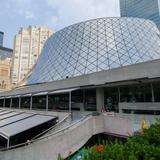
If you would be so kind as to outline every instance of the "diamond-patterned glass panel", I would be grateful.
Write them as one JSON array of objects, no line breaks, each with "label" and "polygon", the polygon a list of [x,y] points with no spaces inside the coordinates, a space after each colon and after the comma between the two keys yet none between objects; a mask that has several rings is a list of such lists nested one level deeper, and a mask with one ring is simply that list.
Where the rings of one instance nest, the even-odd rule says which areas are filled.
[{"label": "diamond-patterned glass panel", "polygon": [[124,66],[138,63],[146,61],[160,58],[160,34],[156,26],[153,22],[142,19],[134,18],[101,18],[97,19],[91,20],[79,23],[65,28],[57,32],[47,40],[44,47],[41,55],[37,63],[33,69],[32,74],[28,77],[27,82],[29,84],[39,83],[57,80],[64,79],[68,77],[74,77],[80,75],[87,74],[100,71]]}]

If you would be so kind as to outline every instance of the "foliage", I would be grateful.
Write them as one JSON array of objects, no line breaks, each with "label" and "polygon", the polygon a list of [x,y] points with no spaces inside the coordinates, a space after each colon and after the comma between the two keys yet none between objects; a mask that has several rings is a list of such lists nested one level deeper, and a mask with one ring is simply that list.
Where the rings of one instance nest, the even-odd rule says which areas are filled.
[{"label": "foliage", "polygon": [[160,160],[160,119],[159,119],[156,124],[152,125],[149,129],[146,129],[142,132],[137,135],[133,136],[134,137],[129,138],[125,144],[121,144],[120,142],[111,143],[107,142],[102,144],[96,145],[88,149],[84,149],[87,150],[87,154],[83,155],[81,159],[84,160]]},{"label": "foliage", "polygon": [[60,156],[62,155],[58,154],[58,160],[65,160]]}]

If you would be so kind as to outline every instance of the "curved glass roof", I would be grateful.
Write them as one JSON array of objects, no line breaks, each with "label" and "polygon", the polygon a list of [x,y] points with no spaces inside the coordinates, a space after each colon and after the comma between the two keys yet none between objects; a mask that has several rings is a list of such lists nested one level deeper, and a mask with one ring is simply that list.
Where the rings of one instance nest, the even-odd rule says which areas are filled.
[{"label": "curved glass roof", "polygon": [[160,58],[160,34],[156,26],[153,22],[147,20],[135,18],[100,18],[83,22],[67,27],[59,31],[49,38],[46,42],[40,57],[30,76],[27,80],[28,84],[40,83],[63,79],[91,73],[115,68],[138,63]]}]

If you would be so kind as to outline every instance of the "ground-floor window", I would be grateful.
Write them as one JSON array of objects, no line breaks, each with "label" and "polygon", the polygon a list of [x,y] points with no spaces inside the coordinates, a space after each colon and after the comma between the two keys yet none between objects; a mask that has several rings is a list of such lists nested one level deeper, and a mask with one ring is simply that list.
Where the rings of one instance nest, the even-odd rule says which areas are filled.
[{"label": "ground-floor window", "polygon": [[160,102],[160,82],[154,82],[156,83],[152,83],[154,94],[154,98],[155,102]]},{"label": "ground-floor window", "polygon": [[96,111],[96,89],[91,89],[89,90],[85,90],[84,103],[84,109],[87,111]]},{"label": "ground-floor window", "polygon": [[118,111],[119,96],[118,92],[118,88],[105,88],[104,91],[104,103],[105,107],[104,105],[106,111]]},{"label": "ground-floor window", "polygon": [[10,98],[6,98],[8,99],[5,99],[5,106],[6,108],[10,108]]},{"label": "ground-floor window", "polygon": [[12,108],[19,108],[19,98],[13,98],[12,101]]},{"label": "ground-floor window", "polygon": [[0,99],[0,107],[3,107],[4,103],[4,99]]},{"label": "ground-floor window", "polygon": [[152,102],[152,98],[151,85],[149,82],[148,84],[144,84],[132,85],[124,86],[120,87],[120,102],[127,102],[131,103],[138,102]]},{"label": "ground-floor window", "polygon": [[69,110],[69,94],[67,93],[63,94],[59,94],[55,95],[57,94],[51,95],[49,95],[48,98],[48,109],[51,110],[57,109],[58,110]]},{"label": "ground-floor window", "polygon": [[29,97],[21,97],[21,108],[24,108],[29,109],[30,108],[30,104],[31,98]]},{"label": "ground-floor window", "polygon": [[46,95],[42,96],[33,96],[32,99],[32,108],[35,109],[41,109],[45,110],[46,108]]}]

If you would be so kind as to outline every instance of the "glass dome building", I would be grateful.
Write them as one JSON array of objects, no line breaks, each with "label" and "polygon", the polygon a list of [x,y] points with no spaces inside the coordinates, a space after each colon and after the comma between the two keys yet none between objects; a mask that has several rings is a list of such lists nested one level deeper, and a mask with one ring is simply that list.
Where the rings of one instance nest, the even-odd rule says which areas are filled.
[{"label": "glass dome building", "polygon": [[[69,142],[68,137],[70,130],[73,136],[73,129],[77,130],[77,134],[81,130],[86,132],[85,136],[80,133],[80,137],[74,136],[78,140],[85,137],[89,137],[89,132],[91,135],[103,132],[111,132],[110,135],[121,135],[128,136],[133,132],[140,129],[141,120],[145,118],[151,125],[155,120],[155,116],[160,114],[160,33],[156,26],[153,22],[142,19],[134,18],[100,18],[79,23],[65,28],[57,32],[47,40],[37,63],[26,80],[26,84],[5,92],[0,92],[0,129],[2,145],[7,143],[8,151],[4,150],[3,160],[10,159],[15,160],[20,159],[24,159],[24,157],[38,159],[42,158],[47,159],[55,155],[60,153],[52,142],[57,141],[56,134],[63,140],[62,144],[66,144],[63,148],[67,156],[71,149],[67,151],[68,145],[63,142]],[[23,120],[29,122],[23,115],[24,111],[28,114],[36,113],[36,115],[45,113],[47,115],[59,115],[60,121],[60,126],[56,132],[52,127],[48,130],[31,139],[31,143],[16,145],[12,146],[12,142],[18,139],[17,134],[10,134],[6,135],[4,131],[8,132],[17,131],[17,125],[20,131],[18,135],[29,132],[24,131],[24,126],[17,117],[22,115]],[[42,117],[35,120],[32,120],[30,124],[41,124],[40,128],[45,125]],[[74,141],[69,145],[75,151],[77,145]],[[40,153],[34,156],[31,147]],[[66,141],[62,136],[66,133]],[[52,152],[55,147],[56,153]],[[9,124],[4,125],[8,120]],[[81,127],[77,122],[82,123]],[[63,132],[60,134],[59,128]],[[42,140],[38,143],[37,139]],[[101,128],[106,127],[104,131]],[[109,126],[115,126],[111,129]],[[19,113],[15,113],[16,109]],[[34,118],[30,114],[29,117]],[[97,116],[100,115],[100,120]],[[83,127],[86,126],[88,130]]]},{"label": "glass dome building", "polygon": [[160,33],[157,27],[152,21],[136,18],[100,18],[75,24],[65,28],[57,32],[47,40],[37,63],[24,82],[25,84],[19,85],[18,87],[8,91],[0,93],[0,107],[26,109],[37,109],[49,111],[50,110],[67,110],[71,113],[71,110],[82,111],[96,111],[100,112],[106,108],[106,110],[122,113],[153,114],[160,114],[160,54]]},{"label": "glass dome building", "polygon": [[45,45],[36,66],[33,69],[30,75],[27,80],[27,84],[33,84],[47,82],[64,79],[101,71],[120,67],[124,66],[152,60],[160,58],[160,34],[156,26],[153,22],[147,20],[136,18],[99,18],[75,24],[65,28],[59,31],[49,38],[45,44]]}]

